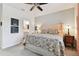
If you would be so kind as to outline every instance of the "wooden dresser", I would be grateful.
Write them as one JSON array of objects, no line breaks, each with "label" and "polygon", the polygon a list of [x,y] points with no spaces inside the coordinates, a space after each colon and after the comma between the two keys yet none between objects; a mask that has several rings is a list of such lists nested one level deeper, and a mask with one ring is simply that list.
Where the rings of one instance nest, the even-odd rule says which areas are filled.
[{"label": "wooden dresser", "polygon": [[74,36],[66,35],[68,36],[64,36],[64,43],[66,47],[74,47],[74,46],[75,42],[74,44],[75,40]]}]

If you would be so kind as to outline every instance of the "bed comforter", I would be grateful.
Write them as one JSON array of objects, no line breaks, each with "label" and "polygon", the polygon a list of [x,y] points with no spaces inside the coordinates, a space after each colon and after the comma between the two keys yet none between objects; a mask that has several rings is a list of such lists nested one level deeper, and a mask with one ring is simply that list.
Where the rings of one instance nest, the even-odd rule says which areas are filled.
[{"label": "bed comforter", "polygon": [[64,55],[64,51],[65,47],[64,48],[63,38],[58,35],[54,35],[44,34],[33,34],[29,35],[26,35],[26,48],[32,50],[32,51],[41,55],[50,56],[63,56]]}]

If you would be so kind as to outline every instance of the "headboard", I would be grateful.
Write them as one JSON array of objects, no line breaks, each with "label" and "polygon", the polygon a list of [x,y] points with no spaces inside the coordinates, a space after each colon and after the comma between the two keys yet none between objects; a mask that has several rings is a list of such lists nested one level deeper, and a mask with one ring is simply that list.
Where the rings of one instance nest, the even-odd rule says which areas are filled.
[{"label": "headboard", "polygon": [[46,33],[51,34],[49,33],[53,34],[57,34],[61,36],[65,35],[64,34],[64,24],[62,23],[59,23],[55,24],[43,24],[40,29],[42,31],[40,32],[45,34]]}]

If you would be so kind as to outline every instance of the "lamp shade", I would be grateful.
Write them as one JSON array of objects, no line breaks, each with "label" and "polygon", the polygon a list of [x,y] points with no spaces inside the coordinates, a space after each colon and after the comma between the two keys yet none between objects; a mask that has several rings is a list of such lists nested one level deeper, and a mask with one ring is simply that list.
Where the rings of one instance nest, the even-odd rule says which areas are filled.
[{"label": "lamp shade", "polygon": [[66,28],[69,29],[71,28],[70,25],[67,25]]}]

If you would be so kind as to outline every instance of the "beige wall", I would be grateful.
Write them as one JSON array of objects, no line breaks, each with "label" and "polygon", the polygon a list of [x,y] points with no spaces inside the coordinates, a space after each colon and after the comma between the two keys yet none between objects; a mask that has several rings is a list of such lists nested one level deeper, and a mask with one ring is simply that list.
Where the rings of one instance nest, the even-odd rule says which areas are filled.
[{"label": "beige wall", "polygon": [[38,24],[44,24],[42,25],[46,24],[50,24],[63,23],[64,24],[64,28],[65,28],[64,31],[65,29],[65,33],[67,33],[67,27],[66,29],[65,26],[69,24],[71,26],[70,30],[70,34],[75,36],[75,21],[74,8],[70,8],[70,9],[65,10],[53,13],[47,15],[36,17],[35,23]]}]

